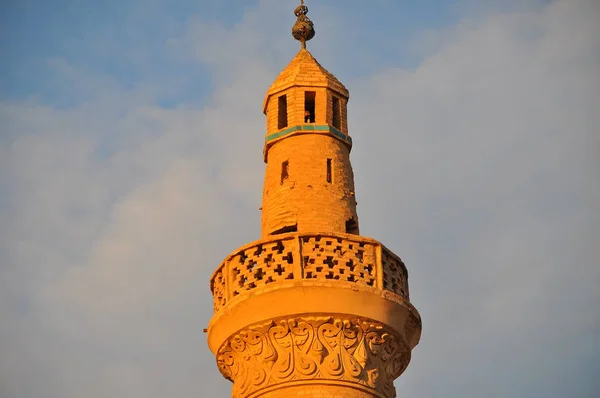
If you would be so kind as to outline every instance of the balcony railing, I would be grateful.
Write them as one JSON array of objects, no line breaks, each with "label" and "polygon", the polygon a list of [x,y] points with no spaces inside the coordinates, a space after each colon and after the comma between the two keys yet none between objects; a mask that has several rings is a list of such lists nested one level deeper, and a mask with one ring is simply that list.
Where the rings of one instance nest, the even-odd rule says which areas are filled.
[{"label": "balcony railing", "polygon": [[271,284],[291,280],[310,280],[341,281],[388,290],[409,300],[409,295],[406,268],[401,259],[380,243],[372,239],[352,235],[320,234],[305,234],[291,233],[258,241],[244,246],[228,256],[212,275],[211,282],[211,290],[213,294],[215,313],[236,297]]}]

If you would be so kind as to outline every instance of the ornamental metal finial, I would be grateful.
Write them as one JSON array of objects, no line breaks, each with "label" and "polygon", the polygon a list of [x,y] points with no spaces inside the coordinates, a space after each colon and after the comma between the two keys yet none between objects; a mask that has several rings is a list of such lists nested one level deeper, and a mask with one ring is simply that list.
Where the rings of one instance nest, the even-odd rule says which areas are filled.
[{"label": "ornamental metal finial", "polygon": [[308,7],[304,5],[304,0],[301,0],[301,4],[295,9],[294,13],[297,17],[297,20],[292,29],[292,34],[295,39],[301,42],[302,48],[305,49],[306,47],[306,41],[310,40],[314,37],[315,33],[313,22],[307,17]]}]

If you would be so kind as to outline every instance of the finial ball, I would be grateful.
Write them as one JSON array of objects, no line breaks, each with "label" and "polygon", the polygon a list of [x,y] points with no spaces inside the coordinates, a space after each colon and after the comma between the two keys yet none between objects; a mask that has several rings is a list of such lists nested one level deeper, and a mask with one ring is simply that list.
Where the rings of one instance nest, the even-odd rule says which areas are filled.
[{"label": "finial ball", "polygon": [[294,14],[298,17],[301,15],[306,15],[308,12],[308,7],[302,4],[295,9]]},{"label": "finial ball", "polygon": [[295,9],[294,13],[297,17],[297,20],[292,29],[292,34],[294,38],[302,43],[302,47],[304,48],[306,44],[306,41],[310,40],[314,37],[315,33],[314,26],[313,22],[307,17],[308,9],[303,3]]}]

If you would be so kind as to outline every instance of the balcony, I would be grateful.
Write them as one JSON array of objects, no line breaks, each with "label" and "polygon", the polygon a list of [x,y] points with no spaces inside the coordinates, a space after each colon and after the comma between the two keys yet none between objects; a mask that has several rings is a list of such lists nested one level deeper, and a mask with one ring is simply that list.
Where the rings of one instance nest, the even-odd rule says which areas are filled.
[{"label": "balcony", "polygon": [[390,292],[409,301],[409,294],[406,268],[401,259],[376,240],[355,235],[345,234],[323,234],[289,233],[266,238],[241,247],[227,257],[211,276],[211,289],[213,296],[215,313],[233,301],[241,300],[245,297],[277,286],[283,282],[319,281],[343,284],[354,284]]}]

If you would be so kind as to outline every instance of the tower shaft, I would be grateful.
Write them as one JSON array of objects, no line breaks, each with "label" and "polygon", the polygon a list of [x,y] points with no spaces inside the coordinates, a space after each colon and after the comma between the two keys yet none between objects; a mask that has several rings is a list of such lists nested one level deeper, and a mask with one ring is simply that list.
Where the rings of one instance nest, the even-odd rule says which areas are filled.
[{"label": "tower shaft", "polygon": [[232,396],[236,398],[309,397],[396,397],[393,381],[403,373],[420,338],[421,322],[418,312],[410,303],[406,268],[401,259],[378,241],[359,235],[353,173],[350,161],[352,142],[348,130],[347,115],[348,91],[339,80],[320,65],[304,46],[314,35],[313,23],[305,16],[308,10],[303,4],[294,11],[299,18],[292,34],[303,43],[302,49],[281,73],[267,92],[263,108],[267,118],[267,130],[263,155],[266,165],[263,193],[261,239],[236,249],[216,269],[211,278],[215,312],[208,329],[208,342],[223,376],[233,382]]},{"label": "tower shaft", "polygon": [[266,170],[262,208],[263,214],[263,236],[274,235],[283,232],[319,232],[358,233],[358,221],[354,191],[353,173],[350,163],[348,146],[327,134],[311,132],[290,137],[270,149]]}]

